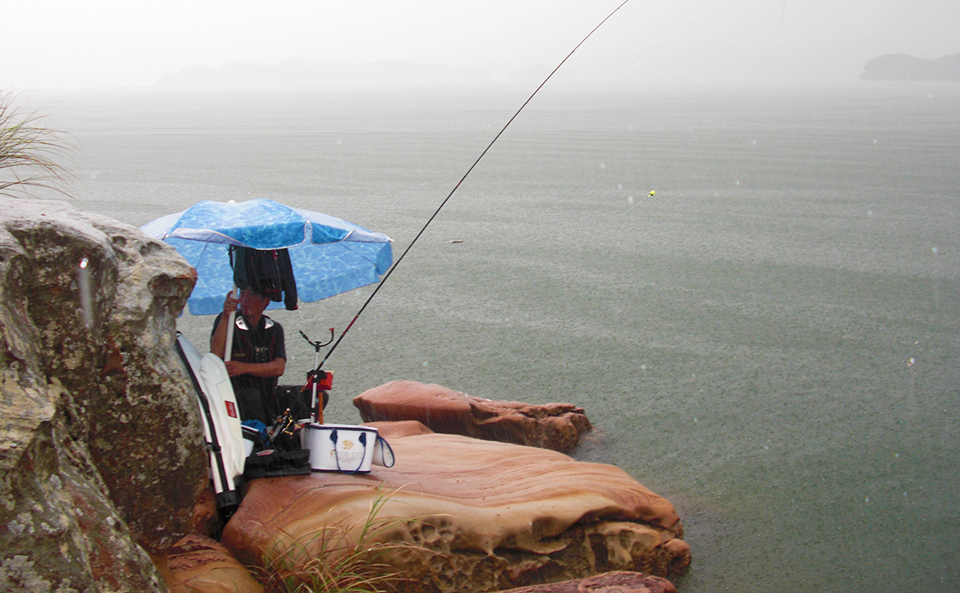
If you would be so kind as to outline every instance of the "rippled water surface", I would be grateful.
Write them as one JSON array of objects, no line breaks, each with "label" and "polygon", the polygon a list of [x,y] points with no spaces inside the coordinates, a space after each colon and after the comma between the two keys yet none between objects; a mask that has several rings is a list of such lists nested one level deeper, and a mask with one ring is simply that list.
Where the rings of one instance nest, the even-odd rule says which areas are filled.
[{"label": "rippled water surface", "polygon": [[[407,256],[327,364],[337,378],[327,419],[347,423],[360,421],[350,397],[394,378],[437,383],[477,396],[530,402],[569,401],[583,406],[597,429],[575,455],[583,460],[615,464],[673,502],[683,519],[695,560],[678,584],[682,592],[861,591],[957,591],[960,578],[960,88],[948,83],[807,88],[649,88],[630,91],[547,86],[482,161]],[[123,91],[29,96],[79,145],[77,195],[80,206],[137,225],[200,200],[265,197],[329,213],[392,236],[399,254],[532,89],[522,85],[469,88],[303,88]],[[295,333],[300,328],[315,338],[346,326],[370,291],[364,289],[274,316],[288,329],[288,382],[298,382],[315,354]],[[195,343],[204,346],[211,319],[183,316],[180,326]]]}]

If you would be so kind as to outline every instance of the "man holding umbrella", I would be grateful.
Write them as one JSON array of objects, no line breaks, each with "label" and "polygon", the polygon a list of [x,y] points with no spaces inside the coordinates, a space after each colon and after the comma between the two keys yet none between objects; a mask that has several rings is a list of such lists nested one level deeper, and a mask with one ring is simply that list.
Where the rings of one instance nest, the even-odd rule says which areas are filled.
[{"label": "man holding umbrella", "polygon": [[225,359],[230,313],[236,312],[239,304],[239,313],[236,317],[230,360],[225,362],[239,407],[242,420],[258,420],[268,427],[275,419],[270,416],[276,412],[274,398],[279,376],[283,375],[286,361],[284,333],[281,325],[262,313],[280,291],[272,280],[265,279],[243,288],[237,298],[232,290],[225,298],[223,310],[214,321],[209,350],[221,359]]},{"label": "man holding umbrella", "polygon": [[[195,315],[218,314],[211,337],[211,351],[222,359],[232,359],[227,368],[243,418],[255,418],[268,425],[289,406],[295,418],[307,418],[311,402],[300,403],[299,393],[278,396],[276,387],[286,362],[282,327],[262,314],[271,301],[279,302],[281,293],[286,309],[296,308],[296,301],[313,302],[378,282],[392,265],[392,251],[389,237],[323,213],[287,206],[265,198],[238,202],[201,201],[183,211],[166,215],[141,226],[146,234],[174,246],[183,258],[197,270],[198,281],[187,302],[190,312]],[[238,298],[221,296],[231,285],[245,290]],[[233,325],[225,320],[237,311],[238,303],[241,309]],[[228,344],[228,328],[238,335]],[[244,268],[241,275],[236,268],[241,262]]]}]

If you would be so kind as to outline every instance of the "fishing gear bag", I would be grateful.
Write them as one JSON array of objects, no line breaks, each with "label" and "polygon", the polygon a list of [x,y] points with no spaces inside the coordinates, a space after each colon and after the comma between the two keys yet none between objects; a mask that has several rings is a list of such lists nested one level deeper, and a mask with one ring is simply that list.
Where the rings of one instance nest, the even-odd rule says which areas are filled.
[{"label": "fishing gear bag", "polygon": [[293,417],[289,409],[271,426],[267,427],[257,420],[244,420],[242,427],[247,446],[247,456],[242,477],[248,482],[255,479],[310,474],[311,470],[309,463],[309,450],[302,449],[300,441],[301,424]]},{"label": "fishing gear bag", "polygon": [[311,474],[310,460],[310,451],[305,449],[299,449],[291,451],[283,451],[275,449],[266,449],[252,454],[246,460],[243,478],[248,481],[261,478],[280,477]]}]

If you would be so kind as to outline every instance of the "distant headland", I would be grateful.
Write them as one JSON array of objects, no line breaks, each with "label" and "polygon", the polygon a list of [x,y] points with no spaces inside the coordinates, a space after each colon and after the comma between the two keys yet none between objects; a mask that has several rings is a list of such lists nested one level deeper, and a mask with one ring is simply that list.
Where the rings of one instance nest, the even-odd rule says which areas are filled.
[{"label": "distant headland", "polygon": [[917,80],[960,80],[960,53],[930,60],[919,58],[905,54],[889,54],[871,60],[866,63],[863,71],[860,76],[860,80],[898,80],[902,81]]},{"label": "distant headland", "polygon": [[266,65],[242,62],[231,63],[219,68],[204,66],[189,66],[175,73],[164,73],[157,83],[163,85],[292,83],[310,83],[344,81],[408,81],[486,79],[492,76],[491,72],[481,67],[459,67],[415,64],[401,61],[380,61],[360,64],[332,61],[312,61],[297,59],[289,59],[276,65]]}]

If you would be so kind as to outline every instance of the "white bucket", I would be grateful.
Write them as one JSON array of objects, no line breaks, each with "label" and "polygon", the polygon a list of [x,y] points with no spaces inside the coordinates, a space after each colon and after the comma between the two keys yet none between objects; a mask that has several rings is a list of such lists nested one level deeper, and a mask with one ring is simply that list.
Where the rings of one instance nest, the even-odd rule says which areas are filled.
[{"label": "white bucket", "polygon": [[313,471],[328,471],[348,473],[366,473],[370,471],[373,460],[375,445],[378,439],[377,429],[364,426],[308,423],[301,430],[302,447],[310,450],[310,465]]}]

